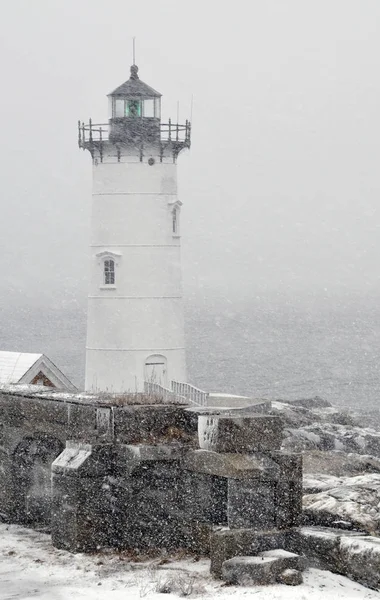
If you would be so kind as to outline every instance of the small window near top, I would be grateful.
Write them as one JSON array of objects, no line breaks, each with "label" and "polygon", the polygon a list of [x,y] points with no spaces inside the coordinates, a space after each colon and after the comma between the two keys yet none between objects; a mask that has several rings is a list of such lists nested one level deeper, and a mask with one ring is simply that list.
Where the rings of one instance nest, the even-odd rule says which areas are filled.
[{"label": "small window near top", "polygon": [[104,261],[104,284],[107,285],[114,285],[115,283],[115,264],[114,260],[110,259],[108,259]]},{"label": "small window near top", "polygon": [[177,234],[178,230],[178,218],[177,209],[174,209],[172,212],[172,230],[173,234]]},{"label": "small window near top", "polygon": [[157,118],[160,118],[161,114],[161,103],[160,98],[155,98],[155,112],[154,116]]}]

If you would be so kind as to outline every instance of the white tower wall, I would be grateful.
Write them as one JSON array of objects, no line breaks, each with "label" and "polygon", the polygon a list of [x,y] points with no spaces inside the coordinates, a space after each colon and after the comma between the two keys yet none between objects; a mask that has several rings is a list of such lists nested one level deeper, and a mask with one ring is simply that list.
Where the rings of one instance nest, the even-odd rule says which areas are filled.
[{"label": "white tower wall", "polygon": [[[157,383],[168,387],[171,380],[186,381],[183,305],[182,299],[179,231],[173,232],[173,209],[180,206],[177,197],[177,173],[172,154],[161,156],[156,148],[146,148],[141,162],[138,152],[121,150],[118,157],[114,145],[108,142],[103,146],[102,161],[95,152],[93,158],[93,188],[91,238],[91,271],[88,307],[86,362],[86,390],[117,392],[143,391],[149,369],[145,368],[146,360],[153,356],[165,357],[165,371],[159,371]],[[104,260],[113,259],[115,266],[115,285],[104,284]],[[154,164],[148,164],[148,158],[154,158]]]}]

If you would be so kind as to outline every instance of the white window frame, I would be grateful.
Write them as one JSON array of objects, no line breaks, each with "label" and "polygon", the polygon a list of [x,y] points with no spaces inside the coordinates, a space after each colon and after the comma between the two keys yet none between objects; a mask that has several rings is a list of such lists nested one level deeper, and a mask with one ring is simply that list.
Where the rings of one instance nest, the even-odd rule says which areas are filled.
[{"label": "white window frame", "polygon": [[[171,235],[175,238],[180,238],[180,215],[182,203],[178,200],[174,201],[176,202],[169,203],[170,211],[170,221]],[[174,230],[174,223],[176,224],[175,231]],[[175,215],[175,220],[174,218]]]},{"label": "white window frame", "polygon": [[110,285],[115,286],[116,282],[115,264],[115,260],[112,258],[104,258],[103,261],[103,283],[106,287]]},{"label": "white window frame", "polygon": [[[111,290],[117,288],[118,274],[118,269],[120,261],[122,254],[110,251],[103,251],[96,254],[98,261],[98,265],[100,265],[99,285],[100,289],[106,289]],[[114,283],[106,283],[106,261],[112,261],[113,265]]]}]

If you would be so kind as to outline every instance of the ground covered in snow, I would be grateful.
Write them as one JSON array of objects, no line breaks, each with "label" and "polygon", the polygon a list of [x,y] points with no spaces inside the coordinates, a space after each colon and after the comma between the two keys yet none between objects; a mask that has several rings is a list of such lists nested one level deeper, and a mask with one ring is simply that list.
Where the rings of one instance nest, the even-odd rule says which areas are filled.
[{"label": "ground covered in snow", "polygon": [[215,597],[219,600],[250,598],[253,594],[257,600],[305,600],[380,599],[380,593],[368,589],[343,577],[315,569],[308,570],[304,575],[304,584],[297,587],[280,586],[239,588],[232,586],[223,586],[222,582],[214,581],[209,574],[209,560],[198,560],[184,556],[137,559],[124,553],[105,553],[93,555],[75,555],[53,548],[48,535],[13,525],[0,524],[0,600],[105,600],[136,600],[144,597],[150,600],[185,597],[203,599]]}]

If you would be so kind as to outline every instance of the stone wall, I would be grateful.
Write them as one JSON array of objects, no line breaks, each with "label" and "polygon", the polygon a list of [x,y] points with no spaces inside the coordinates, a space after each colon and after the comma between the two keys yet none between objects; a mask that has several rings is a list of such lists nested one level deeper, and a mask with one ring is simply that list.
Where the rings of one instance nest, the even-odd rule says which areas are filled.
[{"label": "stone wall", "polygon": [[131,405],[130,402],[141,402],[141,396],[119,398],[86,394],[67,394],[28,386],[11,385],[0,388],[0,514],[9,521],[24,523],[39,521],[43,526],[50,523],[51,482],[51,463],[63,450],[68,440],[89,444],[110,443],[116,446],[120,444],[132,444],[137,441],[156,444],[163,440],[171,442],[182,440],[187,443],[196,437],[196,416],[177,405],[161,405],[158,398],[151,398],[152,405]]},{"label": "stone wall", "polygon": [[157,399],[133,396],[121,398],[51,393],[32,393],[9,388],[0,394],[0,421],[2,428],[0,463],[2,479],[0,501],[0,511],[12,522],[38,522],[51,526],[53,545],[73,552],[94,550],[103,546],[138,549],[169,549],[186,548],[201,555],[210,555],[212,572],[220,578],[223,561],[240,554],[254,555],[278,547],[294,550],[301,513],[302,460],[300,455],[281,451],[282,423],[280,418],[259,411],[191,409],[185,406],[159,404]]}]

